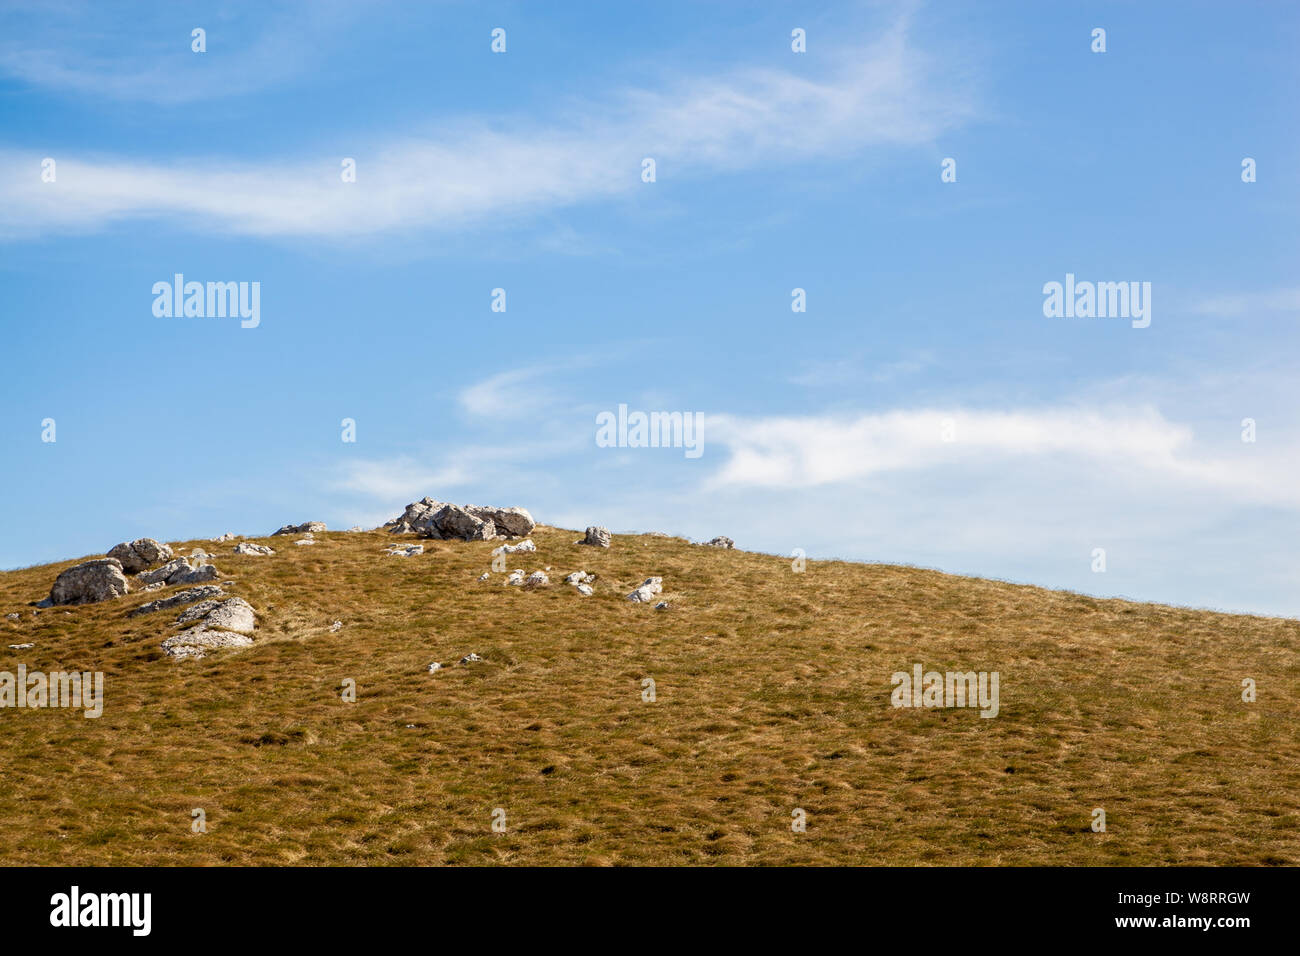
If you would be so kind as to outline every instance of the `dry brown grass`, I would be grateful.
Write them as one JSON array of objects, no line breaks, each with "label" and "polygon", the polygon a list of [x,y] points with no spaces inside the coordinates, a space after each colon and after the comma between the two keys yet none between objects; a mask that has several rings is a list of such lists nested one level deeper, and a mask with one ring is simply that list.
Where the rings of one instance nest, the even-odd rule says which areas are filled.
[{"label": "dry brown grass", "polygon": [[[575,546],[575,531],[537,529],[538,554],[510,558],[510,567],[552,567],[552,586],[530,592],[475,580],[489,565],[490,543],[428,542],[423,557],[385,557],[386,533],[326,533],[313,548],[275,538],[276,557],[233,557],[229,544],[183,543],[207,548],[260,615],[257,645],[192,662],[164,660],[158,648],[176,612],[127,619],[127,612],[158,593],[30,615],[65,563],[0,574],[0,614],[21,609],[21,623],[0,619],[0,668],[104,670],[105,715],[93,721],[72,710],[0,710],[0,862],[7,864],[1295,864],[1300,861],[1300,622],[1107,600],[903,567],[812,561],[803,575],[778,557],[694,546],[677,539],[617,535],[611,551]],[[1001,672],[1001,715],[983,720],[975,710],[892,709],[890,675],[912,666]],[[621,596],[650,573],[664,576],[671,611],[626,603]],[[583,599],[559,579],[579,567],[599,574],[596,597]],[[191,808],[206,810],[209,832],[191,834]],[[1108,832],[1090,832],[1092,808],[1106,808]],[[1259,701],[1242,703],[1241,678],[1258,681]],[[808,832],[791,832],[791,809],[807,810]],[[507,833],[490,831],[494,807],[506,809]],[[658,702],[641,701],[641,680],[656,680]],[[358,682],[357,703],[340,700],[345,677]],[[455,666],[471,650],[485,663]]]}]

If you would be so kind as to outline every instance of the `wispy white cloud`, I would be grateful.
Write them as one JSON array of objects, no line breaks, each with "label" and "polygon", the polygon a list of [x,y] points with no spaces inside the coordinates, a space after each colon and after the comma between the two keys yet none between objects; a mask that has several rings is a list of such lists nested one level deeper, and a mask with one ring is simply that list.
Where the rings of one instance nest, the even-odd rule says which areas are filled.
[{"label": "wispy white cloud", "polygon": [[1230,491],[1257,502],[1300,508],[1300,491],[1286,476],[1300,467],[1300,451],[1274,444],[1264,451],[1244,443],[1234,455],[1197,445],[1192,428],[1168,420],[1156,409],[1148,406],[1136,408],[1054,408],[1014,411],[943,409],[897,410],[854,417],[797,416],[751,419],[715,415],[705,420],[705,433],[711,445],[722,444],[729,455],[724,465],[709,479],[709,487],[748,486],[793,489],[856,481],[888,473],[989,466],[1022,472],[1036,460],[1074,461],[1115,474],[1140,474],[1186,485]]},{"label": "wispy white cloud", "polygon": [[480,418],[507,419],[520,417],[535,413],[537,407],[553,399],[553,392],[546,386],[539,384],[538,380],[552,370],[542,367],[503,371],[466,387],[459,392],[457,398],[462,408],[471,415]]},{"label": "wispy white cloud", "polygon": [[168,164],[74,154],[57,156],[57,182],[41,182],[39,154],[9,150],[0,153],[0,237],[93,229],[130,218],[167,219],[189,228],[261,236],[337,237],[416,229],[453,227],[495,216],[523,214],[626,195],[645,186],[640,179],[642,158],[656,158],[659,180],[850,154],[872,146],[916,146],[969,120],[973,111],[967,87],[946,85],[938,66],[910,47],[901,28],[884,35],[870,47],[847,50],[836,68],[817,79],[779,70],[742,70],[723,77],[675,81],[662,90],[631,90],[542,122],[519,117],[492,124],[471,120],[440,123],[438,132],[373,147],[357,144],[357,182],[341,182],[340,157],[282,158],[252,164],[213,158]]}]

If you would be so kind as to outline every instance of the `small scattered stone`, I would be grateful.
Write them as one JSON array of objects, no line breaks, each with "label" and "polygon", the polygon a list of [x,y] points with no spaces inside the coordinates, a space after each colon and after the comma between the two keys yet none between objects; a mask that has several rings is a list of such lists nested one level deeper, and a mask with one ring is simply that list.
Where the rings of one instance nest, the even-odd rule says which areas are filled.
[{"label": "small scattered stone", "polygon": [[237,539],[235,534],[227,532],[215,538],[211,539],[214,542],[221,543]]},{"label": "small scattered stone", "polygon": [[22,650],[29,649],[35,646],[34,643],[22,643],[18,644],[13,644],[9,645],[9,649]]},{"label": "small scattered stone", "polygon": [[10,620],[19,620],[21,616],[19,612],[14,612],[6,615],[6,618]]},{"label": "small scattered stone", "polygon": [[578,593],[584,596],[590,596],[594,594],[594,590],[589,584],[581,583],[575,587]]},{"label": "small scattered stone", "polygon": [[626,600],[636,603],[650,603],[656,595],[662,592],[662,577],[651,577],[646,579],[644,583],[626,596]]},{"label": "small scattered stone", "polygon": [[525,584],[531,586],[540,586],[549,584],[549,579],[546,573],[542,571],[535,571],[527,577]]},{"label": "small scattered stone", "polygon": [[424,554],[424,546],[421,544],[412,544],[410,545],[392,545],[384,552],[388,555],[406,557]]},{"label": "small scattered stone", "polygon": [[531,539],[527,539],[515,545],[506,544],[498,547],[492,551],[492,555],[505,554],[511,554],[525,552],[534,552],[537,550],[534,543]]},{"label": "small scattered stone", "polygon": [[[433,662],[428,665],[428,672],[433,673],[438,671],[443,668],[441,662]],[[462,661],[463,664],[466,661]]]},{"label": "small scattered stone", "polygon": [[524,573],[523,569],[513,570],[502,584],[506,586],[518,586],[524,584]]},{"label": "small scattered stone", "polygon": [[343,625],[343,622],[335,620],[331,625],[329,629],[330,633],[334,633],[342,629]]},{"label": "small scattered stone", "polygon": [[484,572],[477,580],[480,582],[486,581],[490,579],[491,575],[489,572]]},{"label": "small scattered stone", "polygon": [[459,663],[462,665],[475,662],[481,662],[483,659],[476,653],[471,652],[462,658]]},{"label": "small scattered stone", "polygon": [[655,605],[655,610],[665,610],[669,609],[670,605],[665,601],[661,601]]}]

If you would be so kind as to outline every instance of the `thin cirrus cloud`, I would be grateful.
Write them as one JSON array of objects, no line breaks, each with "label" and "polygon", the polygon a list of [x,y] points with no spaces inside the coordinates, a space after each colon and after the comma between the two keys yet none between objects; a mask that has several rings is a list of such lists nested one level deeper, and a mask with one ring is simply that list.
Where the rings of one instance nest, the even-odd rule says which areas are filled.
[{"label": "thin cirrus cloud", "polygon": [[[123,6],[82,2],[10,2],[0,9],[0,76],[33,87],[75,97],[140,102],[168,106],[253,93],[319,68],[330,50],[364,10],[341,0],[318,0],[262,5],[246,23],[237,19],[235,10],[203,11],[194,23],[172,4],[137,4],[124,11]],[[191,50],[192,28],[201,25],[208,33],[213,55],[199,62]]]},{"label": "thin cirrus cloud", "polygon": [[901,27],[881,37],[869,48],[847,52],[837,68],[817,80],[775,69],[741,70],[723,77],[676,82],[664,90],[637,90],[542,121],[518,119],[493,125],[469,119],[442,123],[436,135],[407,137],[374,149],[357,149],[357,182],[342,183],[339,157],[281,158],[250,164],[212,158],[164,164],[119,157],[56,156],[57,181],[41,182],[41,155],[11,149],[0,152],[0,237],[93,230],[129,219],[170,219],[187,228],[265,237],[335,238],[405,230],[460,227],[498,214],[511,216],[619,197],[641,187],[641,160],[653,156],[660,176],[688,176],[825,157],[843,157],[874,146],[917,146],[970,120],[974,113],[967,87],[947,84],[930,58],[910,47]]},{"label": "thin cirrus cloud", "polygon": [[1150,481],[1142,487],[1153,488],[1159,483],[1227,492],[1237,500],[1292,509],[1300,508],[1300,493],[1285,477],[1300,465],[1300,455],[1284,450],[1266,454],[1242,443],[1249,453],[1215,455],[1197,443],[1191,427],[1169,421],[1153,406],[1134,409],[1058,408],[1021,411],[914,409],[845,417],[799,416],[750,419],[721,415],[705,418],[706,442],[720,444],[729,452],[725,464],[707,481],[711,488],[738,487],[805,488],[859,480],[883,474],[943,468],[992,467],[1014,472],[1049,458],[1103,464],[1108,472],[1141,475]]}]

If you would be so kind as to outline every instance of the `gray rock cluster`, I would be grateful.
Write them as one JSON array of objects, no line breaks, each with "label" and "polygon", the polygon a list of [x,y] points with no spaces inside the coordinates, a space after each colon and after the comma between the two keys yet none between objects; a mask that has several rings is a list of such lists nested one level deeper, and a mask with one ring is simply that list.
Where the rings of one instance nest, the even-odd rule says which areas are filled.
[{"label": "gray rock cluster", "polygon": [[394,556],[408,557],[419,555],[424,553],[424,547],[422,544],[400,545],[395,544],[389,547],[384,553]]},{"label": "gray rock cluster", "polygon": [[734,541],[728,537],[724,536],[718,536],[705,543],[708,546],[729,549],[734,549]]},{"label": "gray rock cluster", "polygon": [[421,501],[408,504],[403,514],[386,525],[391,533],[412,533],[433,539],[486,540],[525,536],[533,530],[535,523],[528,511],[522,508],[504,508],[448,504],[426,496]]},{"label": "gray rock cluster", "polygon": [[242,542],[233,549],[233,554],[255,556],[272,556],[276,553],[271,547],[251,542]]}]

